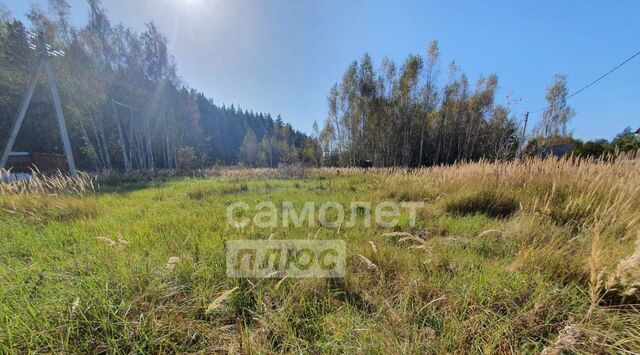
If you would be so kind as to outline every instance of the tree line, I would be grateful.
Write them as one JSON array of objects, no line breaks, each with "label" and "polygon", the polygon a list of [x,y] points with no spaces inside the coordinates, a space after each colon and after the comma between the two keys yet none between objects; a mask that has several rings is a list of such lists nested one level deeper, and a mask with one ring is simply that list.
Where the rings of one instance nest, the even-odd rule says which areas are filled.
[{"label": "tree line", "polygon": [[328,114],[319,137],[326,157],[332,164],[355,165],[364,160],[369,160],[376,166],[414,166],[448,164],[458,161],[475,160],[482,158],[497,159],[510,159],[515,157],[519,144],[519,124],[511,112],[512,102],[505,105],[495,104],[495,94],[498,83],[497,76],[480,77],[474,85],[453,61],[448,67],[447,80],[443,86],[439,86],[440,66],[440,52],[437,41],[429,46],[425,57],[418,55],[409,55],[400,67],[385,57],[377,70],[368,54],[350,64],[339,83],[333,86],[328,96]]},{"label": "tree line", "polygon": [[[202,93],[188,87],[179,79],[175,63],[168,49],[167,39],[153,23],[147,23],[145,32],[139,33],[124,25],[112,23],[99,0],[89,0],[88,23],[81,27],[74,27],[69,21],[70,7],[66,0],[49,0],[48,10],[33,6],[27,16],[30,26],[15,18],[5,9],[0,9],[0,137],[8,137],[20,102],[33,73],[39,54],[30,47],[29,31],[36,33],[54,48],[65,51],[65,56],[51,59],[62,99],[64,112],[75,157],[81,169],[110,170],[147,170],[173,168],[186,164],[190,166],[243,163],[254,166],[276,166],[281,163],[319,164],[321,152],[316,140],[295,129],[279,116],[274,119],[270,114],[257,113],[234,106],[217,105]],[[61,152],[61,142],[50,95],[42,77],[13,150],[33,152]]]},{"label": "tree line", "polygon": [[400,66],[385,57],[377,69],[368,53],[348,66],[340,81],[331,88],[328,97],[328,111],[322,131],[318,135],[324,154],[325,163],[331,165],[355,166],[369,160],[374,166],[403,166],[408,167],[436,165],[483,159],[490,160],[508,160],[523,156],[536,156],[547,148],[560,144],[571,144],[574,155],[599,157],[617,151],[638,150],[640,146],[638,135],[629,128],[616,137],[611,143],[605,140],[583,142],[572,137],[567,125],[575,115],[575,111],[567,102],[568,93],[566,76],[557,74],[545,92],[546,106],[537,125],[528,133],[523,117],[517,117],[512,111],[518,100],[507,96],[504,104],[497,104],[495,98],[498,81],[497,75],[481,76],[474,85],[454,61],[449,64],[444,84],[440,85],[440,52],[438,43],[433,41],[424,55],[409,55]]}]

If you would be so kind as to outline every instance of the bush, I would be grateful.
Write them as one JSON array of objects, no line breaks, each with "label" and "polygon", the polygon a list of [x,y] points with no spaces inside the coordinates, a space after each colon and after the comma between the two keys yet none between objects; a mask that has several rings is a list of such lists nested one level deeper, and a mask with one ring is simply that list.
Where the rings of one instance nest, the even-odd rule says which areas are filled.
[{"label": "bush", "polygon": [[185,146],[178,149],[176,159],[176,168],[181,171],[190,171],[196,168],[197,158],[196,153],[194,148],[189,146]]}]

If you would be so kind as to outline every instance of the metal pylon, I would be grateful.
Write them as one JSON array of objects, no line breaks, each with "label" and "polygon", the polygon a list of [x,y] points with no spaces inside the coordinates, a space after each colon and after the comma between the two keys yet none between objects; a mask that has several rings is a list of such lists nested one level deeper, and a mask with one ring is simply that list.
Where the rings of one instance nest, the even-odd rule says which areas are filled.
[{"label": "metal pylon", "polygon": [[[64,150],[66,157],[70,174],[73,179],[77,178],[77,173],[73,154],[63,113],[61,100],[59,96],[57,85],[50,61],[50,57],[55,56],[62,56],[64,52],[57,50],[52,50],[50,46],[41,41],[41,53],[33,77],[20,105],[15,122],[0,159],[0,169],[4,169],[8,160],[9,155],[14,145],[17,136],[23,123],[28,107],[32,99],[38,81],[43,69],[46,71],[53,99],[54,107],[63,143]],[[36,50],[36,46],[32,44],[32,48]],[[29,35],[33,39],[35,35]]]}]

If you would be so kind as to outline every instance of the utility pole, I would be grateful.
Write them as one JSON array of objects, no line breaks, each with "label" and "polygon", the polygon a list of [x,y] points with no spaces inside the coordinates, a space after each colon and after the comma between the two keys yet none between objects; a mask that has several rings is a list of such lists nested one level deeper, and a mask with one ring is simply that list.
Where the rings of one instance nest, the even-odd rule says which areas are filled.
[{"label": "utility pole", "polygon": [[520,144],[519,148],[518,149],[517,160],[520,160],[524,147],[526,133],[528,121],[529,113],[530,112],[526,111],[524,113],[524,123],[521,135]]},{"label": "utility pole", "polygon": [[273,137],[270,137],[269,141],[270,143],[270,168],[273,168],[273,149],[274,151],[273,144]]},{"label": "utility pole", "polygon": [[55,111],[59,126],[70,175],[74,179],[78,178],[74,159],[62,108],[62,104],[58,92],[57,85],[50,62],[51,57],[63,56],[65,52],[58,50],[53,50],[50,45],[44,42],[44,37],[41,33],[38,37],[32,33],[28,33],[29,39],[33,42],[29,45],[31,49],[41,51],[36,70],[25,95],[20,105],[16,119],[10,135],[0,160],[0,169],[4,169],[8,160],[9,155],[14,145],[17,136],[22,125],[36,86],[43,69],[46,71],[53,99]]}]

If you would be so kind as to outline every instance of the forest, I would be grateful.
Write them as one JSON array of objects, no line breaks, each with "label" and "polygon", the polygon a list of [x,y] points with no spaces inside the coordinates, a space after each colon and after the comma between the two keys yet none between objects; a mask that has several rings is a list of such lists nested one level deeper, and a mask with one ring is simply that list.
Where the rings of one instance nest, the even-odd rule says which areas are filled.
[{"label": "forest", "polygon": [[[253,112],[233,105],[219,105],[202,93],[190,88],[179,78],[175,62],[168,50],[167,40],[154,23],[148,23],[143,34],[123,25],[112,23],[99,0],[89,0],[90,10],[85,27],[76,28],[69,22],[70,7],[66,0],[50,0],[48,10],[33,5],[28,15],[30,27],[0,8],[0,135],[3,145],[14,123],[19,104],[35,70],[39,52],[32,49],[29,33],[35,33],[54,48],[65,52],[64,56],[51,58],[61,97],[75,159],[82,170],[149,170],[237,164],[271,166],[296,163],[319,164],[320,150],[315,140],[296,130],[279,116],[274,119],[270,114]],[[46,76],[42,74],[13,151],[61,153],[62,145]]]}]

